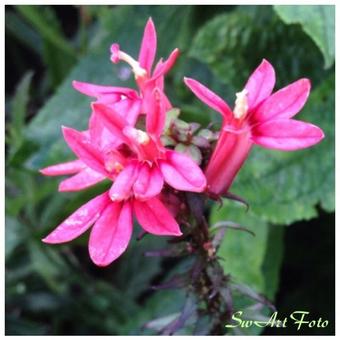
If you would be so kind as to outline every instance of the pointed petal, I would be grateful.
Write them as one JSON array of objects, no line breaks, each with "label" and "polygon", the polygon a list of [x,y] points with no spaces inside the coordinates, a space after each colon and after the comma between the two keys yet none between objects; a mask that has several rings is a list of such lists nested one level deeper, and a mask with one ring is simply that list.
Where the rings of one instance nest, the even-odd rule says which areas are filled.
[{"label": "pointed petal", "polygon": [[257,68],[251,75],[248,80],[244,88],[249,92],[247,97],[249,110],[251,110],[254,108],[265,99],[270,96],[273,90],[275,83],[275,71],[273,67],[267,60],[263,59],[261,63]]},{"label": "pointed petal", "polygon": [[107,266],[120,256],[126,249],[131,238],[132,232],[132,212],[131,205],[128,201],[124,203],[112,203],[108,205],[92,228],[89,241],[89,253],[92,260],[97,266]]},{"label": "pointed petal", "polygon": [[117,87],[102,85],[97,85],[84,82],[77,81],[73,81],[72,84],[75,89],[81,93],[91,97],[100,98],[101,96],[110,95],[119,95],[120,98],[122,94],[123,95],[131,97],[136,97],[137,95],[136,91],[132,89],[123,87]]},{"label": "pointed petal", "polygon": [[77,174],[71,177],[60,182],[58,190],[61,192],[65,192],[76,191],[82,190],[94,185],[104,180],[106,177],[99,173],[94,171],[90,168],[87,167],[81,171]]},{"label": "pointed petal", "polygon": [[254,119],[258,122],[262,121],[266,121],[273,118],[275,119],[287,119],[292,117],[300,111],[304,105],[309,95],[311,86],[309,79],[301,79],[283,88],[276,92],[263,102],[256,110],[254,114]]},{"label": "pointed petal", "polygon": [[228,119],[232,119],[233,114],[227,103],[216,94],[199,82],[193,79],[189,78],[184,78],[184,82],[195,95],[204,103],[210,107],[214,110],[220,113],[224,118]]},{"label": "pointed petal", "polygon": [[62,243],[70,241],[74,239],[83,233],[97,220],[100,215],[102,211],[110,202],[107,192],[96,197],[88,202],[77,210],[71,215],[46,237],[41,241],[52,244],[58,243]]},{"label": "pointed petal", "polygon": [[41,174],[48,176],[52,176],[67,175],[76,173],[80,171],[86,167],[86,165],[80,160],[69,161],[71,162],[60,163],[55,165],[49,166],[39,170]]},{"label": "pointed petal", "polygon": [[166,103],[163,93],[157,88],[155,88],[150,97],[152,98],[146,98],[146,106],[147,110],[146,121],[146,131],[151,135],[158,137],[162,134],[165,123],[166,115],[165,107]]},{"label": "pointed petal", "polygon": [[103,166],[103,162],[101,154],[99,151],[85,134],[74,129],[66,127],[62,127],[64,138],[67,143],[71,149],[80,159],[82,161],[88,166],[94,170],[103,174],[106,175],[106,172]]},{"label": "pointed petal", "polygon": [[95,113],[103,123],[106,128],[115,136],[121,140],[126,142],[126,138],[123,134],[122,131],[128,124],[123,115],[120,114],[115,110],[113,108],[101,103],[93,103],[92,108]]},{"label": "pointed petal", "polygon": [[174,218],[169,212],[163,204],[158,198],[153,198],[143,202],[142,201],[134,200],[134,210],[138,221],[142,228],[148,232],[152,234],[159,235],[171,235],[178,236],[182,235],[178,224]]},{"label": "pointed petal", "polygon": [[140,169],[136,180],[133,187],[135,198],[142,200],[148,199],[157,195],[161,192],[164,182],[163,177],[159,169],[155,166],[151,167],[147,164],[144,164]]},{"label": "pointed petal", "polygon": [[156,80],[158,77],[163,76],[169,72],[169,71],[173,66],[176,61],[177,57],[178,57],[180,52],[179,49],[176,48],[176,49],[172,51],[168,58],[163,62],[157,65],[158,66],[152,76],[152,80]]},{"label": "pointed petal", "polygon": [[116,178],[111,188],[110,187],[109,195],[112,201],[119,201],[127,199],[131,194],[132,187],[134,184],[138,175],[138,162],[132,162],[126,166],[119,174]]},{"label": "pointed petal", "polygon": [[138,60],[141,67],[147,70],[148,74],[152,73],[151,72],[151,68],[154,61],[155,56],[157,47],[157,37],[155,27],[153,22],[151,18],[149,18],[144,30],[144,33],[140,49]]},{"label": "pointed petal", "polygon": [[205,189],[206,183],[206,179],[201,169],[192,159],[185,155],[175,151],[167,151],[166,160],[161,160],[159,163],[160,169],[164,177],[164,179],[169,185],[178,190],[197,192],[201,192]]},{"label": "pointed petal", "polygon": [[318,127],[312,124],[290,119],[280,119],[266,122],[257,126],[252,129],[252,140],[256,144],[266,148],[288,151],[306,148],[320,142],[324,137],[323,131]]}]

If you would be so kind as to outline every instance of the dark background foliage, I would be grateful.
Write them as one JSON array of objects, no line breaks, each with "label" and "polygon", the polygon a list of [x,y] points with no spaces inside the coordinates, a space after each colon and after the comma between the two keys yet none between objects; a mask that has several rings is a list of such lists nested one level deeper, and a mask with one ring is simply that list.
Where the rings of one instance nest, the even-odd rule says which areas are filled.
[{"label": "dark background foliage", "polygon": [[[299,332],[292,324],[287,328],[267,328],[263,334],[334,334],[334,106],[334,6],[43,6],[6,6],[5,56],[6,118],[6,334],[16,335],[41,334],[149,334],[142,324],[151,319],[177,313],[183,302],[183,293],[172,290],[154,292],[150,286],[164,281],[170,275],[186,268],[188,262],[144,257],[145,250],[159,249],[166,244],[166,239],[149,236],[140,241],[133,240],[126,254],[108,268],[97,268],[89,260],[86,247],[87,235],[67,245],[49,247],[39,241],[80,204],[104,189],[99,187],[80,194],[56,192],[58,179],[42,178],[37,171],[40,167],[73,158],[60,135],[60,124],[84,129],[89,113],[89,100],[70,88],[73,79],[101,84],[132,84],[131,80],[124,81],[121,76],[122,67],[110,64],[108,50],[111,42],[118,41],[125,50],[136,56],[144,24],[151,15],[157,27],[159,42],[158,56],[167,56],[174,47],[181,48],[182,56],[167,80],[167,88],[173,103],[182,109],[182,117],[188,121],[198,121],[204,126],[219,119],[193,97],[181,82],[184,75],[191,76],[205,83],[231,103],[250,73],[264,57],[271,61],[277,72],[277,89],[301,77],[312,79],[313,90],[308,104],[299,117],[321,126],[326,134],[325,141],[310,150],[287,154],[255,149],[232,189],[248,200],[251,207],[248,213],[237,205],[226,202],[221,210],[212,205],[210,215],[211,224],[226,219],[243,224],[255,232],[256,237],[232,231],[226,235],[219,254],[226,260],[221,262],[226,272],[272,299],[283,318],[296,310],[310,311],[309,319],[329,319],[329,326],[323,329],[303,327]],[[249,329],[252,334],[260,333],[258,329]],[[183,333],[192,334],[189,326]]]}]

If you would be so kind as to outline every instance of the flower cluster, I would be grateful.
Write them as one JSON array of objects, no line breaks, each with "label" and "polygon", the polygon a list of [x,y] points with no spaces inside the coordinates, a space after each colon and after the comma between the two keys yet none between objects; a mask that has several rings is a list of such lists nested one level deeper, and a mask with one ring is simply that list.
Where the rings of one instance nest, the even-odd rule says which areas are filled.
[{"label": "flower cluster", "polygon": [[92,227],[89,242],[89,253],[93,262],[99,266],[106,266],[116,259],[126,250],[132,234],[134,216],[145,231],[152,234],[178,236],[182,234],[175,211],[169,202],[180,204],[179,200],[173,200],[173,196],[179,191],[202,193],[218,196],[228,192],[233,180],[246,158],[253,144],[283,150],[294,150],[307,147],[319,142],[323,137],[322,130],[311,124],[291,119],[304,105],[309,94],[310,84],[308,80],[302,79],[272,94],[275,78],[273,67],[265,59],[250,77],[243,90],[237,94],[234,111],[219,97],[196,80],[185,78],[185,83],[199,99],[223,115],[223,125],[216,144],[205,169],[201,169],[195,160],[186,153],[181,153],[167,146],[162,142],[167,114],[173,107],[164,90],[164,78],[176,61],[179,52],[176,48],[164,62],[161,58],[153,68],[157,45],[156,29],[150,18],[146,25],[137,61],[122,50],[118,44],[113,44],[110,50],[112,63],[123,61],[131,66],[138,89],[97,85],[75,81],[73,85],[76,90],[95,99],[91,106],[91,114],[87,130],[79,131],[63,126],[64,139],[77,158],[73,161],[54,165],[41,169],[41,173],[48,176],[73,175],[60,183],[58,191],[80,191],[105,180],[113,182],[110,189],[79,208],[44,239],[45,243],[61,243],[71,241]]}]

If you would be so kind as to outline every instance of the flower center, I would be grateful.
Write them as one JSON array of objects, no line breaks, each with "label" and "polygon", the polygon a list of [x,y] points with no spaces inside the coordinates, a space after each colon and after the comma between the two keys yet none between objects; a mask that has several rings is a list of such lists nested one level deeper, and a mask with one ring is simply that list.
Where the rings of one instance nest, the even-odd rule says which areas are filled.
[{"label": "flower center", "polygon": [[122,51],[120,51],[119,46],[118,44],[113,44],[111,47],[111,60],[113,63],[117,63],[121,60],[124,61],[130,65],[134,74],[136,79],[142,78],[146,77],[147,73],[145,69],[140,66],[139,62],[132,57],[126,53]]},{"label": "flower center", "polygon": [[146,145],[150,142],[150,138],[147,133],[141,130],[130,127],[124,129],[125,134],[131,139],[135,141],[137,143],[141,145]]},{"label": "flower center", "polygon": [[240,119],[244,118],[248,110],[248,102],[247,97],[248,91],[245,89],[240,92],[236,93],[236,98],[234,110],[233,109],[234,116],[236,119]]}]

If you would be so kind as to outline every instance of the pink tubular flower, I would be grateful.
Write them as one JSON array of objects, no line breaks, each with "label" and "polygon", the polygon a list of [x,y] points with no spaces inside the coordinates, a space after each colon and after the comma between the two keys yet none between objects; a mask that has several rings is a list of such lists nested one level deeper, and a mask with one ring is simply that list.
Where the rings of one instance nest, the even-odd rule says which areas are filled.
[{"label": "pink tubular flower", "polygon": [[131,238],[133,228],[132,211],[133,209],[138,221],[147,232],[157,235],[169,235],[180,236],[181,232],[176,221],[157,197],[142,202],[134,199],[118,202],[112,202],[107,191],[89,201],[77,210],[65,220],[43,240],[45,243],[56,244],[68,242],[76,238],[85,232],[93,225],[90,235],[88,248],[91,259],[97,266],[107,266],[120,256],[126,249]]},{"label": "pink tubular flower", "polygon": [[[90,138],[90,134],[86,132],[80,132],[73,129],[64,127],[63,132],[66,141],[79,160],[51,167],[56,175],[58,171],[63,174],[68,171],[73,173],[75,170],[86,169],[101,176],[101,180],[105,178],[113,180],[115,186],[120,188],[120,192],[125,194],[118,199],[112,199],[108,192],[96,197],[81,207],[70,216],[42,241],[49,243],[63,243],[73,240],[94,225],[90,234],[89,247],[90,258],[99,266],[106,266],[120,256],[126,249],[132,234],[132,217],[133,211],[143,229],[148,232],[157,235],[170,235],[177,236],[182,234],[177,222],[158,197],[159,192],[153,190],[154,183],[158,183],[156,173],[145,171],[141,164],[139,176],[134,185],[136,193],[140,192],[141,196],[134,195],[129,187],[121,187],[119,183],[122,183],[122,176],[116,175],[124,172],[127,174],[132,164],[129,159],[129,152],[115,148],[101,152],[97,145],[93,144]],[[79,190],[84,187],[80,185]]]},{"label": "pink tubular flower", "polygon": [[[66,181],[70,182],[68,188],[75,190],[80,190],[89,185],[85,176],[80,182],[74,179],[81,173],[86,171],[99,177],[98,181],[107,178],[113,181],[113,185],[109,191],[93,199],[80,208],[68,218],[42,241],[49,243],[63,243],[74,239],[94,225],[91,232],[89,243],[89,250],[90,256],[94,263],[100,266],[107,266],[125,251],[131,237],[133,211],[143,230],[156,235],[167,235],[180,236],[181,232],[178,223],[162,202],[160,195],[165,181],[175,189],[191,191],[204,191],[206,183],[205,176],[195,162],[188,157],[174,151],[165,149],[160,142],[160,137],[165,121],[165,111],[162,91],[155,89],[148,103],[150,110],[146,118],[146,128],[148,133],[135,128],[120,114],[111,106],[97,102],[92,105],[93,109],[92,122],[88,131],[81,132],[70,128],[63,127],[64,138],[79,160],[42,169],[43,173],[51,175],[80,172]],[[97,124],[105,127],[105,131],[101,128],[97,129]]]},{"label": "pink tubular flower", "polygon": [[[179,53],[178,49],[174,50],[166,61],[159,60],[152,73],[152,67],[155,58],[157,46],[157,40],[156,31],[151,17],[146,24],[139,54],[138,60],[136,60],[126,53],[120,50],[119,45],[115,43],[110,47],[111,55],[111,60],[114,64],[120,61],[126,61],[131,67],[139,88],[139,93],[132,89],[127,88],[97,85],[76,81],[73,82],[74,88],[84,94],[96,98],[98,102],[109,104],[118,103],[122,100],[126,100],[125,105],[128,103],[142,106],[140,113],[146,113],[149,109],[145,104],[146,97],[150,96],[155,87],[158,87],[162,92],[164,87],[164,76],[173,66]],[[171,108],[171,104],[164,94],[163,99],[167,110]]]},{"label": "pink tubular flower", "polygon": [[146,132],[135,128],[131,126],[116,112],[107,106],[99,103],[93,103],[93,111],[103,123],[110,132],[123,141],[129,152],[128,160],[114,182],[110,190],[110,196],[112,200],[124,200],[133,194],[137,199],[144,200],[150,198],[160,193],[165,182],[172,187],[177,190],[200,192],[204,191],[206,184],[206,180],[204,175],[199,167],[192,159],[185,155],[172,150],[166,149],[161,143],[160,138],[165,122],[165,111],[164,102],[162,98],[163,93],[156,88],[153,92],[152,97],[148,98],[148,105],[151,110],[147,113],[146,122]]},{"label": "pink tubular flower", "polygon": [[217,144],[205,170],[207,181],[207,190],[211,193],[218,195],[227,193],[236,175],[246,159],[253,145],[257,144],[265,148],[289,151],[307,148],[321,141],[324,136],[323,131],[318,127],[309,123],[290,119],[302,109],[309,95],[311,82],[307,79],[301,79],[273,93],[272,92],[275,82],[275,72],[271,64],[264,59],[262,62],[249,78],[243,90],[236,94],[235,106],[233,111],[229,108],[228,104],[217,95],[196,80],[187,78],[184,79],[185,83],[200,100],[223,116],[223,124]]}]

